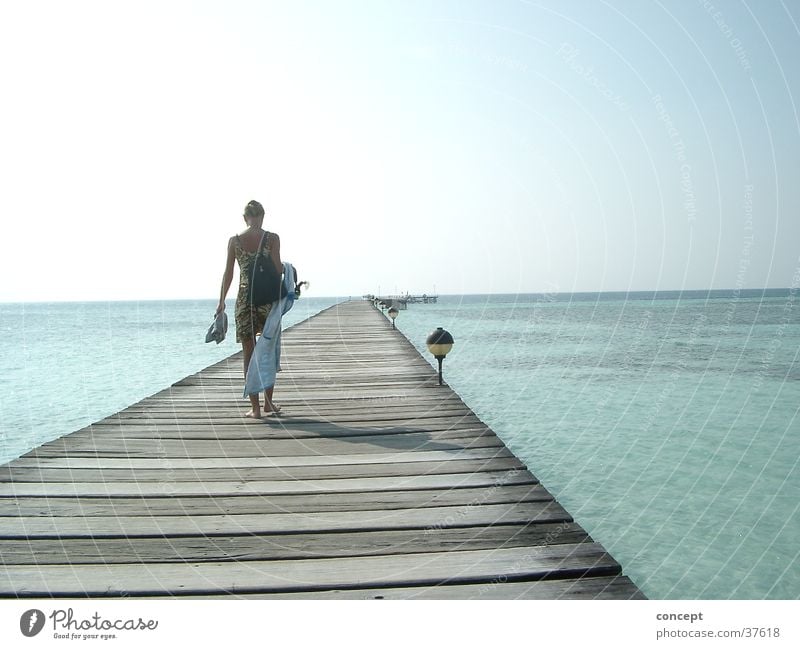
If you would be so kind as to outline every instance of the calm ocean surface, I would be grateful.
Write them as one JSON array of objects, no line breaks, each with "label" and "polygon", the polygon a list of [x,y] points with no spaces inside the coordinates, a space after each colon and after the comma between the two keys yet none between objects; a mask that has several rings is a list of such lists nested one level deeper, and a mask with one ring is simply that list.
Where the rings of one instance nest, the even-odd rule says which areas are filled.
[{"label": "calm ocean surface", "polygon": [[621,562],[627,574],[650,598],[671,599],[800,599],[800,301],[795,291],[742,291],[738,292],[595,294],[444,297],[435,305],[411,305],[397,317],[397,326],[433,364],[424,344],[428,333],[440,325],[452,333],[456,344],[444,363],[444,377],[475,412],[497,432],[580,524]]},{"label": "calm ocean surface", "polygon": [[[772,290],[740,292],[445,296],[435,305],[412,305],[397,318],[397,327],[432,361],[424,346],[426,335],[438,325],[450,330],[457,343],[445,362],[445,378],[473,410],[496,431],[585,529],[622,563],[626,572],[650,598],[800,599],[800,311],[795,291]],[[220,346],[203,342],[215,301],[201,301],[108,303],[0,304],[3,352],[0,369],[0,462],[8,461],[34,447],[111,414],[239,350],[233,330]],[[340,300],[303,297],[284,320],[288,326]]]}]

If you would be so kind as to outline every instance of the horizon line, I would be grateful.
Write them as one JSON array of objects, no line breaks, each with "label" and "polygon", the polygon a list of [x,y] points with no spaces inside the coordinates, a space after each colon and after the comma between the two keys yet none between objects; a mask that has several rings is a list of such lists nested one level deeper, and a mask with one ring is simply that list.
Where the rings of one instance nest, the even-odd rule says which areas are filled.
[{"label": "horizon line", "polygon": [[[622,294],[651,293],[698,293],[727,292],[734,294],[744,291],[797,291],[797,287],[753,287],[731,288],[681,289],[618,289],[597,291],[593,290],[559,291],[546,290],[538,291],[516,292],[447,293],[430,293],[425,295],[441,297],[537,295]],[[217,298],[195,297],[187,297],[175,298],[163,297],[165,298],[89,299],[46,299],[25,301],[13,300],[0,300],[0,305],[19,304],[69,304],[92,303],[124,303],[147,302],[189,302],[206,301],[213,302]],[[305,299],[362,299],[367,295],[372,295],[376,297],[402,297],[407,294],[392,295],[384,294],[379,296],[371,293],[362,294],[306,296]],[[423,295],[423,293],[406,293],[410,295]],[[227,302],[231,300],[235,302],[235,298],[228,298]]]}]

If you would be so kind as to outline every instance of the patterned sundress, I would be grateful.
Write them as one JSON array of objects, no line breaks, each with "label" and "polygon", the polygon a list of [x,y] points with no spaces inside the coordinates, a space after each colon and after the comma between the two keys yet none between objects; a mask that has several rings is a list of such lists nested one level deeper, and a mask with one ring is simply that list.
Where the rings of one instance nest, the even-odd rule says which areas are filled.
[{"label": "patterned sundress", "polygon": [[[240,270],[239,290],[237,296],[235,307],[236,341],[241,343],[243,339],[254,339],[262,330],[273,304],[254,306],[250,305],[247,301],[251,267],[258,252],[248,252],[243,249],[238,235],[235,235],[235,254]],[[261,254],[267,258],[270,254],[270,248],[271,236],[268,232],[264,242]]]}]

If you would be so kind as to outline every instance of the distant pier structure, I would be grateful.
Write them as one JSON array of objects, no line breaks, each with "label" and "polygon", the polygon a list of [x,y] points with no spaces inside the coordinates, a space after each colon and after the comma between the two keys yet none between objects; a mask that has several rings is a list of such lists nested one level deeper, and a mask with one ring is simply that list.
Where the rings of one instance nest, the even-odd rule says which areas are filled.
[{"label": "distant pier structure", "polygon": [[377,306],[384,306],[389,307],[393,306],[400,310],[406,310],[408,304],[415,304],[420,303],[424,304],[435,303],[438,301],[438,295],[432,294],[426,294],[416,295],[407,293],[399,296],[378,296],[371,294],[363,295],[363,299],[372,301]]}]

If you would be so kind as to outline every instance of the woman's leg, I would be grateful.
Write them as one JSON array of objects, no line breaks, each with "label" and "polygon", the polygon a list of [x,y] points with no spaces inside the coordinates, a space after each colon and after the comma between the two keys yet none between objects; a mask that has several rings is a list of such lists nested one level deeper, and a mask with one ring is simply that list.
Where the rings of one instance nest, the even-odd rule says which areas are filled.
[{"label": "woman's leg", "polygon": [[[248,367],[255,347],[255,338],[245,339],[242,340],[243,353],[244,376],[246,381]],[[248,417],[259,419],[261,418],[261,412],[259,398],[259,393],[248,395],[251,403],[251,410],[247,412],[245,416]]]},{"label": "woman's leg", "polygon": [[280,407],[272,401],[274,386],[265,390],[265,404],[264,408],[266,412],[280,412]]}]

